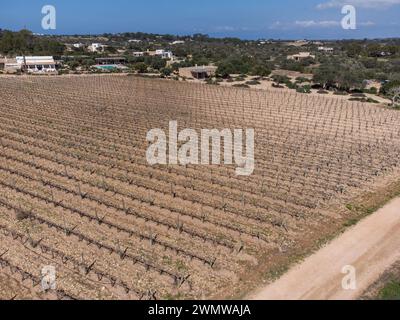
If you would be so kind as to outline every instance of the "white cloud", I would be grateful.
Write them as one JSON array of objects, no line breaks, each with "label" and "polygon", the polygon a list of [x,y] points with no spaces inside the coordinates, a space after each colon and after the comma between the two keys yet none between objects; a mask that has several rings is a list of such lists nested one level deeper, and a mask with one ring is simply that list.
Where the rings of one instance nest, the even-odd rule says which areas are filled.
[{"label": "white cloud", "polygon": [[307,20],[305,21],[295,21],[294,24],[296,26],[304,28],[321,27],[319,28],[335,27],[340,25],[340,23],[339,21],[329,20],[321,21]]},{"label": "white cloud", "polygon": [[383,8],[385,9],[395,5],[399,5],[400,4],[400,0],[330,0],[330,1],[318,4],[317,7],[319,9],[326,9],[342,7],[346,5],[354,5],[355,7],[362,8],[376,9]]},{"label": "white cloud", "polygon": [[376,24],[375,22],[369,21],[365,21],[367,22],[362,22],[358,23],[358,25],[366,27],[375,26]]},{"label": "white cloud", "polygon": [[[300,20],[292,22],[285,22],[277,21],[272,24],[268,29],[277,30],[286,30],[302,28],[302,29],[311,28],[337,28],[341,27],[341,21],[329,20],[316,21],[314,20]],[[375,26],[376,24],[370,20],[365,22],[360,22],[356,25],[364,27]]]},{"label": "white cloud", "polygon": [[217,26],[211,29],[213,30],[210,31],[217,32],[229,32],[246,31],[250,31],[251,29],[247,27],[237,27],[231,26],[225,25],[227,26]]},{"label": "white cloud", "polygon": [[340,21],[330,20],[317,21],[313,20],[296,20],[298,21],[290,22],[285,22],[277,21],[272,24],[269,28],[269,29],[276,30],[287,30],[299,28],[328,28],[339,27],[340,25]]}]

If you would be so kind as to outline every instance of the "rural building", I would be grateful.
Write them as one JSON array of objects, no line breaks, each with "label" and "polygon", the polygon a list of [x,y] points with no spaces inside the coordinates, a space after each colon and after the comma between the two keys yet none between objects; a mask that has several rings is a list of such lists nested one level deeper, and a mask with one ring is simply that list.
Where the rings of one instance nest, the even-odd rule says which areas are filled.
[{"label": "rural building", "polygon": [[97,65],[119,65],[124,64],[126,63],[126,59],[123,57],[104,57],[102,58],[96,58],[95,60]]},{"label": "rural building", "polygon": [[16,56],[16,62],[21,70],[23,69],[27,71],[26,72],[34,74],[53,74],[57,73],[56,66],[56,62],[52,56]]},{"label": "rural building", "polygon": [[144,56],[144,52],[134,52],[131,54],[135,57],[140,57]]},{"label": "rural building", "polygon": [[178,40],[173,42],[170,44],[173,45],[185,44],[185,41],[181,40]]},{"label": "rural building", "polygon": [[179,71],[179,75],[182,77],[189,78],[193,78],[201,80],[203,79],[207,79],[211,77],[215,77],[217,68],[216,66],[194,66],[196,67],[180,68]]},{"label": "rural building", "polygon": [[319,47],[318,46],[318,51],[322,51],[326,53],[330,53],[334,52],[334,48],[330,47],[326,47],[323,46]]},{"label": "rural building", "polygon": [[106,47],[107,46],[100,43],[92,43],[88,48],[89,51],[92,52],[103,52],[105,49]]},{"label": "rural building", "polygon": [[4,70],[5,73],[15,73],[22,70],[22,65],[18,64],[16,59],[15,58],[9,59],[11,58],[2,58],[4,59],[0,59],[0,69]]},{"label": "rural building", "polygon": [[173,59],[174,57],[172,52],[171,51],[167,51],[163,49],[158,49],[160,50],[150,51],[148,50],[146,53],[146,55],[153,56],[159,56],[164,59]]},{"label": "rural building", "polygon": [[289,60],[292,60],[299,61],[311,58],[311,59],[315,59],[315,55],[313,55],[309,52],[301,52],[298,54],[290,55],[286,58]]},{"label": "rural building", "polygon": [[160,50],[156,50],[156,55],[159,56],[164,59],[173,59],[173,53],[170,51]]}]

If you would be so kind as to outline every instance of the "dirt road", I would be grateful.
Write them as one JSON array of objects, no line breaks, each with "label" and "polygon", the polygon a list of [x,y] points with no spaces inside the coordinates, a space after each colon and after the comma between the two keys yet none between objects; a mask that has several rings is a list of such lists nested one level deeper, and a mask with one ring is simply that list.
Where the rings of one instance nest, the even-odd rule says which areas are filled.
[{"label": "dirt road", "polygon": [[[300,300],[304,299],[309,300],[327,299],[332,300],[342,300],[357,299],[387,268],[400,259],[400,198],[397,198],[378,211],[347,231],[328,245],[306,259],[300,264],[296,266],[281,278],[275,282],[261,289],[250,297],[250,299],[265,300]],[[350,273],[342,273],[343,267],[350,266],[355,268],[356,289],[345,290],[342,286],[342,280]]]}]

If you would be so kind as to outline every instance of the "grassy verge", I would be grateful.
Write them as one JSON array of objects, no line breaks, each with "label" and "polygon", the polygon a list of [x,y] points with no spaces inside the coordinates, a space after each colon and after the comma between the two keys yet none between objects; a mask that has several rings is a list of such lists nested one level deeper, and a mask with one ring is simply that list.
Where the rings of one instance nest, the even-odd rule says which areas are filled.
[{"label": "grassy verge", "polygon": [[[339,223],[333,222],[329,230],[321,237],[312,239],[305,245],[287,253],[285,257],[278,258],[274,263],[270,264],[268,269],[262,273],[258,279],[263,279],[265,283],[272,282],[285,274],[290,268],[299,263],[317,251],[350,228],[362,220],[380,209],[392,200],[400,196],[400,180],[391,183],[373,192],[366,193],[359,197],[355,198],[349,204],[337,209],[347,213]],[[243,299],[248,295],[248,290],[243,290],[240,294],[234,295],[234,298]]]},{"label": "grassy verge", "polygon": [[377,192],[370,192],[357,199],[353,202],[346,205],[346,209],[351,212],[351,218],[344,222],[343,226],[345,230],[346,229],[356,224],[361,220],[377,211],[389,202],[395,198],[400,197],[400,180],[390,184]]},{"label": "grassy verge", "polygon": [[363,219],[377,211],[392,200],[400,196],[400,181],[397,181],[376,192],[370,192],[357,199],[354,199],[352,203],[349,203],[345,206],[347,211],[351,213],[349,218],[344,221],[342,227],[334,232],[326,235],[318,240],[313,248],[297,255],[292,256],[285,264],[277,266],[271,269],[267,274],[267,278],[269,281],[278,279],[290,269],[294,265],[300,262],[346,231],[349,228],[357,224]]},{"label": "grassy verge", "polygon": [[382,288],[379,294],[379,299],[388,300],[400,300],[400,282],[393,280],[386,284],[384,288]]}]

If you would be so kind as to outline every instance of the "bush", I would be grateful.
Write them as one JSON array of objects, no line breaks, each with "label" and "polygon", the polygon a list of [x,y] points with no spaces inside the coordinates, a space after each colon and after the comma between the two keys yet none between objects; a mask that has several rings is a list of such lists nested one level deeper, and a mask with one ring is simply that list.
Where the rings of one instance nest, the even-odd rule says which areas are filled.
[{"label": "bush", "polygon": [[290,82],[290,78],[286,76],[277,75],[273,75],[272,78],[275,82],[280,83],[285,83]]},{"label": "bush", "polygon": [[378,103],[380,102],[376,100],[371,98],[367,98],[367,101],[365,102],[372,103]]},{"label": "bush", "polygon": [[371,87],[370,89],[366,89],[362,90],[365,92],[363,93],[376,94],[378,93],[378,89],[376,87]]},{"label": "bush", "polygon": [[287,81],[286,83],[285,81],[286,86],[290,89],[296,89],[297,91],[298,87],[297,84],[293,84],[291,81]]},{"label": "bush", "polygon": [[219,82],[216,80],[209,78],[211,79],[207,79],[206,82],[208,85],[219,85]]},{"label": "bush", "polygon": [[16,218],[18,221],[22,221],[28,219],[29,217],[29,215],[25,213],[21,212],[17,212],[19,213],[16,213]]},{"label": "bush", "polygon": [[350,98],[349,101],[356,101],[366,103],[379,103],[379,101],[377,101],[371,98],[362,98],[352,97],[354,98]]},{"label": "bush", "polygon": [[399,300],[400,298],[400,284],[399,282],[391,281],[381,290],[380,295],[379,294],[380,299],[389,300]]},{"label": "bush", "polygon": [[246,88],[250,88],[250,86],[246,84],[234,84],[233,87]]},{"label": "bush", "polygon": [[296,90],[297,92],[302,93],[311,93],[311,86],[305,85],[307,86],[298,87]]},{"label": "bush", "polygon": [[395,81],[390,81],[385,83],[382,87],[380,93],[386,95],[388,95],[390,92],[390,90],[396,87],[400,86],[400,80],[393,80]]},{"label": "bush", "polygon": [[298,83],[310,82],[310,80],[304,77],[297,77],[296,80],[297,84]]},{"label": "bush", "polygon": [[320,94],[329,94],[329,92],[325,90],[318,90],[317,93]]},{"label": "bush", "polygon": [[249,80],[251,81],[248,81],[244,84],[251,85],[257,85],[262,84],[258,81],[254,80]]},{"label": "bush", "polygon": [[170,68],[163,68],[160,70],[161,74],[162,75],[167,77],[171,75],[173,70]]},{"label": "bush", "polygon": [[141,62],[134,64],[134,69],[136,70],[140,73],[146,73],[148,68],[148,67],[145,63]]},{"label": "bush", "polygon": [[362,93],[354,93],[350,95],[353,97],[362,98],[366,98],[366,95]]},{"label": "bush", "polygon": [[349,93],[345,91],[336,91],[332,94],[337,95],[344,95],[342,96],[347,95],[349,94]]},{"label": "bush", "polygon": [[245,81],[245,77],[241,76],[239,76],[235,78],[234,81],[241,82],[241,81]]}]

